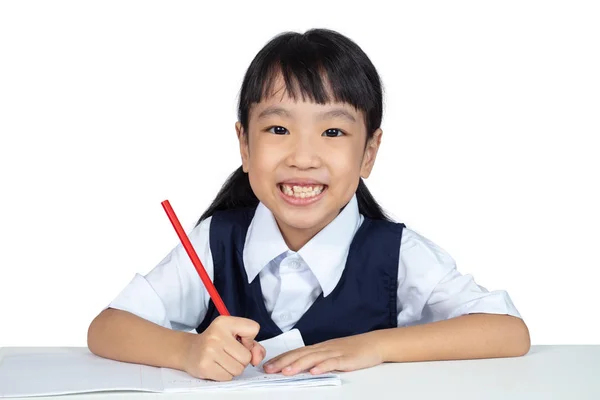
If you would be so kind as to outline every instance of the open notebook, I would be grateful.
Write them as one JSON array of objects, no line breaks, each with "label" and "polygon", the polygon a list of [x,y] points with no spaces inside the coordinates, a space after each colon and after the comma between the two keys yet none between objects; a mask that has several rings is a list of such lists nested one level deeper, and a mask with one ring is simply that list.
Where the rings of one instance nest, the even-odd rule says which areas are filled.
[{"label": "open notebook", "polygon": [[[288,377],[278,374],[265,374],[262,365],[247,367],[243,374],[228,382],[219,382],[197,379],[182,371],[114,361],[95,356],[86,349],[66,349],[62,352],[40,353],[31,353],[15,355],[6,355],[0,362],[0,397],[27,397],[107,391],[185,392],[208,390],[219,390],[281,386],[293,387],[335,385],[341,385],[340,377],[335,374],[312,375],[307,373]],[[304,346],[300,331],[294,329],[274,338],[261,342],[267,352],[265,361],[287,351]]]}]

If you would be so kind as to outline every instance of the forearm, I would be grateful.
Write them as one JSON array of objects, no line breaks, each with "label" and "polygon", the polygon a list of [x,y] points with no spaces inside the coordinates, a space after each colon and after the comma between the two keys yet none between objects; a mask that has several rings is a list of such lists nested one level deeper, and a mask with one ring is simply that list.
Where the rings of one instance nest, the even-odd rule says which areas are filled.
[{"label": "forearm", "polygon": [[450,360],[506,357],[520,356],[528,353],[530,346],[529,330],[521,319],[506,315],[480,314],[472,314],[438,322],[408,327],[383,330],[369,333],[374,335],[373,342],[378,344],[381,356],[384,362],[396,362]]},{"label": "forearm", "polygon": [[98,315],[90,325],[88,332],[88,348],[95,354],[103,357],[121,361],[183,370],[183,355],[188,347],[191,333],[176,331],[162,327],[128,312],[108,308]]}]

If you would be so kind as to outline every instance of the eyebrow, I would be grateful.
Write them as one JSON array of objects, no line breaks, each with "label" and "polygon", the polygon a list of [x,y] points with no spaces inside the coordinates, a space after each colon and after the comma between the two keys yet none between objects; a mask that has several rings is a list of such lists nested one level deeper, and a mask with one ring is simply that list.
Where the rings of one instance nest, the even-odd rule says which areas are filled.
[{"label": "eyebrow", "polygon": [[[321,112],[317,114],[317,119],[322,120],[340,117],[349,121],[349,122],[356,123],[356,119],[352,114],[345,110],[341,108],[337,108],[327,111]],[[281,107],[271,106],[262,111],[258,116],[257,119],[261,119],[273,115],[289,118],[293,118],[293,113],[286,109]]]}]

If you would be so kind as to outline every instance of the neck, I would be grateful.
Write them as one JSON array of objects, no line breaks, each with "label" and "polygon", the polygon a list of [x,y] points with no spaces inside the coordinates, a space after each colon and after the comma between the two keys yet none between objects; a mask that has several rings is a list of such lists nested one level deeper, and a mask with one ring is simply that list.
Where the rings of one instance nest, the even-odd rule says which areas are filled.
[{"label": "neck", "polygon": [[299,228],[288,225],[276,219],[277,224],[284,240],[289,249],[295,252],[299,251],[307,243],[328,224],[335,219],[338,214],[336,214],[326,219],[326,220],[321,224],[308,228]]},{"label": "neck", "polygon": [[297,229],[290,227],[285,228],[281,225],[279,225],[280,230],[282,234],[284,240],[289,249],[295,252],[299,251],[302,247],[312,239],[321,229],[316,230],[312,229]]}]

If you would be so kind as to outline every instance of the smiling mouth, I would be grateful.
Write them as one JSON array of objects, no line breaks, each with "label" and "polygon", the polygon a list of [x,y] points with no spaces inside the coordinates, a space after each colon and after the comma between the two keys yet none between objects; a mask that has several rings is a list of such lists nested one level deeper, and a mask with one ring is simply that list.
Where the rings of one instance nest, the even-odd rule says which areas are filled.
[{"label": "smiling mouth", "polygon": [[300,199],[312,198],[320,195],[323,191],[327,189],[327,185],[322,185],[314,184],[310,185],[306,185],[288,184],[282,183],[278,185],[281,192],[286,196],[295,198]]}]

